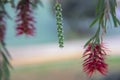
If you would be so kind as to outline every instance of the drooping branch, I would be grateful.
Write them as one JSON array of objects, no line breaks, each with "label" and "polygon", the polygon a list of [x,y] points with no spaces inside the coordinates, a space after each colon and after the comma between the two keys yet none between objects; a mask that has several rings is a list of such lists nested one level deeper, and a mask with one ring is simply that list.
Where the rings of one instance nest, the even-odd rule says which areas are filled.
[{"label": "drooping branch", "polygon": [[6,12],[4,8],[4,5],[0,5],[0,80],[9,80],[10,78],[10,73],[9,69],[11,65],[10,65],[9,61],[10,57],[10,55],[6,48],[5,47],[5,41],[4,43],[6,29],[6,23],[4,19],[6,15],[6,13],[4,12]]}]

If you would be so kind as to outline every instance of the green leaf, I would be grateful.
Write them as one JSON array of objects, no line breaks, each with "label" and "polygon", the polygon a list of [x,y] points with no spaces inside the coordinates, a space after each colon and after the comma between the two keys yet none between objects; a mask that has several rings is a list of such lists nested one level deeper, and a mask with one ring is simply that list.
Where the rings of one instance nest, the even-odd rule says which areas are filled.
[{"label": "green leaf", "polygon": [[104,21],[103,17],[104,19],[104,14],[103,12],[100,16],[99,20],[99,24],[100,24]]},{"label": "green leaf", "polygon": [[111,3],[111,0],[110,1],[110,3],[111,13],[115,14],[116,13],[115,8],[116,10],[116,3],[115,5],[112,1]]},{"label": "green leaf", "polygon": [[99,12],[100,6],[100,1],[102,0],[98,0],[97,6],[96,9],[96,14],[100,13]]},{"label": "green leaf", "polygon": [[1,52],[0,53],[2,53],[3,59],[7,62],[5,63],[10,64],[9,60],[7,58],[3,52]]},{"label": "green leaf", "polygon": [[6,62],[12,69],[12,66],[9,61],[6,55],[1,51],[0,53],[2,54],[4,61],[6,61]]},{"label": "green leaf", "polygon": [[10,59],[11,57],[11,56],[7,49],[6,50],[5,43],[4,42],[0,42],[0,46],[3,53],[7,53],[6,54]]},{"label": "green leaf", "polygon": [[92,28],[95,24],[96,22],[97,24],[98,19],[99,21],[100,16],[97,16],[92,22],[89,27]]},{"label": "green leaf", "polygon": [[3,65],[3,71],[4,75],[3,73],[5,80],[10,80],[10,73],[9,68],[6,62],[4,60]]},{"label": "green leaf", "polygon": [[0,65],[0,80],[2,80],[2,70]]},{"label": "green leaf", "polygon": [[93,39],[93,36],[92,38],[87,41],[88,42],[84,45],[84,49]]},{"label": "green leaf", "polygon": [[98,0],[97,6],[96,9],[96,15],[97,15],[102,11],[103,11],[104,8],[103,3],[104,5],[104,0]]},{"label": "green leaf", "polygon": [[112,12],[113,24],[114,22],[114,27],[117,27],[117,23],[116,18]]},{"label": "green leaf", "polygon": [[117,23],[120,25],[120,21],[116,18]]}]

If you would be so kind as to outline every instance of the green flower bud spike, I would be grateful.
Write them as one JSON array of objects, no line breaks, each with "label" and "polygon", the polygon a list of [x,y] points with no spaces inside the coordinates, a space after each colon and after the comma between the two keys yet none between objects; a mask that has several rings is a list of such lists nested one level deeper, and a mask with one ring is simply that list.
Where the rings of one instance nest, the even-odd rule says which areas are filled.
[{"label": "green flower bud spike", "polygon": [[55,7],[56,19],[57,31],[58,35],[58,39],[59,47],[62,48],[64,47],[64,42],[63,29],[62,16],[62,10],[61,5],[58,0],[56,0]]}]

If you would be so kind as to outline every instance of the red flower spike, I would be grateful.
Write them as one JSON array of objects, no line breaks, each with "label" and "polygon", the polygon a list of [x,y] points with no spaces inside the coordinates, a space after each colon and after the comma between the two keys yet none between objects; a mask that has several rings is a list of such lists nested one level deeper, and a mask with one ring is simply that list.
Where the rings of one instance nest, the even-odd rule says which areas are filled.
[{"label": "red flower spike", "polygon": [[4,40],[6,27],[4,19],[4,13],[1,12],[0,15],[0,41],[3,41]]},{"label": "red flower spike", "polygon": [[30,0],[22,0],[18,3],[17,8],[17,10],[18,12],[16,21],[17,25],[16,29],[17,31],[17,35],[23,35],[21,34],[32,35],[33,37],[34,33],[35,27],[33,23],[35,23],[34,18],[32,15],[32,11],[31,7]]},{"label": "red flower spike", "polygon": [[105,49],[106,49],[103,44],[96,44],[95,43],[94,48],[92,44],[89,44],[86,49],[83,55],[83,57],[87,57],[84,61],[83,66],[84,72],[86,72],[90,78],[94,72],[97,71],[101,73],[102,75],[106,75],[107,71],[107,64],[105,62],[105,58],[106,54]]}]

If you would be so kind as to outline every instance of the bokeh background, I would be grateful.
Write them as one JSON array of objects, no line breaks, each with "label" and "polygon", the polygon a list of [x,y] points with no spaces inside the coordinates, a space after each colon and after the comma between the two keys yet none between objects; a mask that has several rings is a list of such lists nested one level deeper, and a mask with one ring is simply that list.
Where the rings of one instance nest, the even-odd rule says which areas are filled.
[{"label": "bokeh background", "polygon": [[[106,60],[109,65],[109,69],[108,74],[107,76],[102,76],[96,72],[92,79],[89,79],[83,71],[82,68],[82,54],[84,50],[83,47],[89,38],[93,36],[96,30],[97,26],[97,24],[92,28],[90,30],[89,25],[91,23],[95,16],[95,9],[97,1],[98,0],[90,0],[92,1],[84,0],[61,0],[63,11],[64,34],[65,38],[65,47],[61,49],[61,48],[58,47],[57,30],[55,17],[54,10],[54,6],[55,0],[41,0],[43,5],[39,5],[38,8],[34,10],[34,15],[37,22],[36,24],[35,22],[36,30],[35,36],[31,36],[33,37],[23,35],[18,37],[15,33],[15,28],[16,24],[15,23],[16,11],[8,5],[6,5],[6,9],[12,18],[12,21],[11,19],[7,20],[7,24],[6,41],[7,47],[12,57],[12,58],[11,62],[14,68],[14,69],[11,70],[11,80],[120,80],[120,61],[120,31],[120,27],[116,28],[115,29],[112,25],[107,27],[107,33],[104,40],[105,46],[110,50],[108,53]],[[119,19],[120,19],[120,1],[118,0],[118,6],[116,9],[116,14]]]}]

